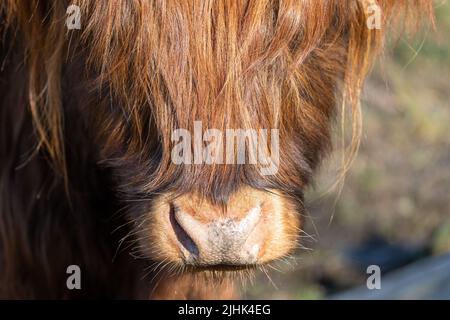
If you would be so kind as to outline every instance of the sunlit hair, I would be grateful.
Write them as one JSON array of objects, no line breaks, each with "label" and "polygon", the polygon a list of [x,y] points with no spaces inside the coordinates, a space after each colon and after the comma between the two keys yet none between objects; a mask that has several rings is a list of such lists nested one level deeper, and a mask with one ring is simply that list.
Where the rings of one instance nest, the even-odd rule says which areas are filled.
[{"label": "sunlit hair", "polygon": [[[104,278],[87,280],[92,290],[101,293],[96,284],[101,281],[107,287],[117,284],[110,277],[121,275],[118,285],[131,285],[126,276],[133,277],[134,273],[111,264],[111,249],[117,243],[108,238],[110,230],[100,230],[97,221],[110,221],[110,198],[104,195],[110,186],[101,189],[97,164],[116,169],[112,175],[122,198],[145,200],[153,194],[169,192],[167,186],[180,193],[193,191],[223,204],[239,183],[261,189],[274,189],[283,194],[298,196],[309,182],[322,157],[331,149],[331,129],[338,114],[351,118],[351,139],[344,146],[345,152],[340,179],[348,169],[358,149],[361,133],[361,109],[359,100],[364,80],[390,31],[419,26],[422,17],[432,17],[432,0],[198,0],[73,0],[0,0],[0,71],[0,89],[8,88],[8,100],[0,100],[0,278],[0,296],[38,296],[37,291],[67,294],[60,281],[66,277],[64,267],[76,258]],[[178,166],[171,162],[171,133],[176,128],[192,130],[197,119],[207,128],[280,129],[280,168],[275,176],[262,176],[253,168],[232,165]],[[81,30],[67,30],[66,25],[66,9],[71,4],[80,5]],[[380,29],[368,29],[369,6],[379,4],[382,20]],[[69,210],[61,189],[69,190],[73,182],[75,211]],[[132,214],[147,212],[141,200]],[[68,147],[74,140],[78,144],[70,159]],[[41,287],[25,287],[30,283],[39,283]],[[22,152],[30,156],[23,161]]]},{"label": "sunlit hair", "polygon": [[[276,128],[286,117],[290,126],[301,126],[313,149],[328,132],[328,114],[340,105],[343,115],[347,105],[351,111],[352,136],[343,171],[347,170],[358,148],[361,132],[361,112],[359,101],[363,81],[383,43],[384,37],[394,16],[404,26],[417,23],[419,15],[429,15],[432,9],[431,0],[409,0],[369,1],[364,0],[218,1],[73,1],[81,7],[82,19],[82,31],[64,31],[66,1],[6,1],[2,4],[9,24],[19,23],[25,36],[29,74],[29,105],[40,142],[60,170],[65,168],[61,99],[61,74],[69,55],[71,41],[78,41],[88,54],[89,65],[97,71],[97,82],[107,84],[111,94],[121,102],[129,117],[133,131],[137,137],[145,138],[143,115],[150,104],[164,150],[159,173],[155,178],[167,175],[171,130],[175,127],[191,128],[193,119],[208,119],[210,127],[253,127],[252,118],[259,116],[258,126]],[[381,29],[369,29],[367,25],[368,13],[367,6],[376,3],[381,7],[382,23]],[[133,141],[129,148],[144,148],[145,140]],[[281,129],[287,132],[291,129],[285,125]],[[124,134],[119,129],[114,134]]]}]

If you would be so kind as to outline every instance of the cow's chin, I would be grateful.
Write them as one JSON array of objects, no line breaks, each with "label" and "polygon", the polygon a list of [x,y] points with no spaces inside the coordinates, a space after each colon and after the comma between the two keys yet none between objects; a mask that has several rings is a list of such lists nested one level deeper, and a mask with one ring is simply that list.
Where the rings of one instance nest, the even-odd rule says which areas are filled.
[{"label": "cow's chin", "polygon": [[226,205],[218,207],[196,194],[187,194],[174,198],[169,194],[163,195],[154,201],[151,212],[146,217],[138,230],[140,245],[145,256],[166,266],[176,274],[184,274],[221,279],[236,276],[250,275],[252,271],[266,264],[289,255],[297,245],[300,226],[299,208],[295,201],[274,190],[264,191],[246,187],[231,195]]}]

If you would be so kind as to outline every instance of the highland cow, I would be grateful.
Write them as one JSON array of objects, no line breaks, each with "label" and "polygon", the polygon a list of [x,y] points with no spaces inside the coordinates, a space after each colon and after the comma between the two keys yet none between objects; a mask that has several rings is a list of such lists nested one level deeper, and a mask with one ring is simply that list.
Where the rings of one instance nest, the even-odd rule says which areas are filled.
[{"label": "highland cow", "polygon": [[[361,113],[358,101],[364,80],[377,54],[381,51],[387,30],[392,26],[416,25],[422,16],[432,16],[432,3],[428,0],[235,0],[160,0],[0,0],[0,298],[224,298],[233,296],[233,278],[288,255],[296,247],[304,213],[303,194],[321,160],[331,148],[331,131],[338,113],[351,115],[353,127],[348,160],[355,154],[359,144]],[[278,168],[271,174],[262,174],[259,161],[222,162],[206,161],[185,163],[173,161],[173,150],[180,141],[173,136],[175,130],[182,129],[192,133],[198,120],[204,129],[231,130],[276,130],[279,144],[271,144],[273,137],[267,137],[262,149],[269,155],[278,150]],[[82,273],[81,290],[69,290],[66,285],[67,267],[78,265]],[[68,28],[66,11],[71,4],[79,8],[79,28]],[[374,6],[380,14],[370,25]],[[252,158],[252,152],[245,151],[243,160]]]}]

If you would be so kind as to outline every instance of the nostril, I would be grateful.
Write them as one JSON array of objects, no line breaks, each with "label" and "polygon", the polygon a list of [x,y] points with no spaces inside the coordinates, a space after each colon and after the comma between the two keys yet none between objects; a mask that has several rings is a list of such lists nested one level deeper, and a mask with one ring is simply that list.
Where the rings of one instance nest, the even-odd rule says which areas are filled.
[{"label": "nostril", "polygon": [[180,224],[177,220],[176,217],[176,213],[177,209],[175,207],[171,206],[170,215],[169,219],[177,239],[182,246],[188,251],[190,255],[197,257],[199,256],[199,250],[196,244],[195,243],[186,231]]},{"label": "nostril", "polygon": [[208,225],[201,222],[195,218],[190,214],[180,209],[175,208],[174,213],[174,217],[179,226],[180,226],[191,240],[197,247],[201,251],[200,247],[206,245],[208,242]]}]

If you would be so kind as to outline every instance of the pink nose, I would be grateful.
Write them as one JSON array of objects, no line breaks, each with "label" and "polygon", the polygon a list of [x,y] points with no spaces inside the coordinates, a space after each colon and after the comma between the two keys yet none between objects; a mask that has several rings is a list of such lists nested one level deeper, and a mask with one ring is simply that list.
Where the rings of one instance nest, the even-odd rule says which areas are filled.
[{"label": "pink nose", "polygon": [[256,264],[261,247],[261,240],[256,229],[261,219],[261,207],[258,206],[251,209],[240,219],[223,217],[212,221],[205,222],[201,221],[194,216],[180,209],[176,209],[173,214],[172,225],[180,243],[180,249],[187,264],[204,266],[213,265],[249,265]]}]

